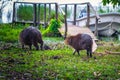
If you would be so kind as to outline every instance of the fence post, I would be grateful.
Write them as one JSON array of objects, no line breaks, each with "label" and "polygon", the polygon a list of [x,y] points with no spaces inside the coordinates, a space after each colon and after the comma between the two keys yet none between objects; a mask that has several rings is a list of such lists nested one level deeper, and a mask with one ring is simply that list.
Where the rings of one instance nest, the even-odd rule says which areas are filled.
[{"label": "fence post", "polygon": [[59,4],[55,3],[55,12],[56,10],[55,15],[57,16],[55,16],[58,21],[58,5]]},{"label": "fence post", "polygon": [[49,20],[50,22],[51,14],[51,4],[49,4]]},{"label": "fence post", "polygon": [[87,6],[87,21],[86,26],[89,27],[90,19],[90,7],[88,3]]},{"label": "fence post", "polygon": [[77,6],[78,5],[74,4],[74,20],[73,25],[76,25],[76,12]]},{"label": "fence post", "polygon": [[67,19],[66,21],[67,15],[67,3],[65,6],[65,13],[64,17],[65,27],[65,32],[64,39],[66,39],[67,35]]},{"label": "fence post", "polygon": [[38,27],[40,24],[40,5],[42,4],[38,4]]},{"label": "fence post", "polygon": [[14,1],[13,8],[13,12],[12,23],[16,22],[15,21],[15,3]]},{"label": "fence post", "polygon": [[98,18],[96,16],[96,18],[95,21],[96,19],[95,26],[95,33],[94,31],[95,36],[99,37],[98,36],[98,28],[97,30],[98,22]]},{"label": "fence post", "polygon": [[37,26],[37,21],[36,23],[37,19],[37,9],[36,4],[33,4],[34,10],[33,16],[34,14],[33,18],[33,22],[34,26]]},{"label": "fence post", "polygon": [[44,4],[44,26],[46,29],[46,4]]}]

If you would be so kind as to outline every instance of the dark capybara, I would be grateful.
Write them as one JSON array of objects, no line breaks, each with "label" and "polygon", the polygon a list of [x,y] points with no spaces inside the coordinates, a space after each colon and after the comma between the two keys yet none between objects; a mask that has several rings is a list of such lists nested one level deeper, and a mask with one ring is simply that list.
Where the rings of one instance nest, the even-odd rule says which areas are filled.
[{"label": "dark capybara", "polygon": [[90,35],[86,34],[76,34],[78,35],[68,37],[65,39],[65,43],[73,47],[75,50],[73,53],[73,56],[77,51],[78,55],[80,55],[79,52],[79,50],[87,50],[87,55],[88,57],[92,57],[92,49],[93,41]]},{"label": "dark capybara", "polygon": [[40,46],[42,51],[43,47],[43,43],[42,36],[40,32],[37,28],[33,27],[29,26],[31,27],[25,28],[25,29],[21,31],[19,38],[22,45],[23,50],[24,49],[24,45],[28,45],[31,51],[32,43],[36,48],[37,51],[39,48],[38,43],[39,43],[42,45]]}]

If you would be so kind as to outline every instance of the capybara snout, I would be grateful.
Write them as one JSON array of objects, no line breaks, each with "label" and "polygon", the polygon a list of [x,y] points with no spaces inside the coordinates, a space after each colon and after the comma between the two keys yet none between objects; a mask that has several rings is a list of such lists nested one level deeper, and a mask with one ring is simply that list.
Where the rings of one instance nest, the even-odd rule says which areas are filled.
[{"label": "capybara snout", "polygon": [[43,42],[41,33],[40,32],[37,28],[33,27],[29,26],[31,27],[26,28],[20,32],[20,34],[19,38],[22,45],[22,48],[24,48],[24,45],[28,45],[31,50],[32,46],[33,45],[34,45],[37,51],[39,48],[38,43],[39,43],[42,45],[40,46],[42,51],[43,46]]},{"label": "capybara snout", "polygon": [[77,52],[79,56],[79,50],[87,50],[87,56],[92,57],[92,49],[93,41],[90,35],[86,34],[76,34],[78,35],[68,37],[65,39],[65,43],[73,47],[75,50],[73,53],[73,55]]}]

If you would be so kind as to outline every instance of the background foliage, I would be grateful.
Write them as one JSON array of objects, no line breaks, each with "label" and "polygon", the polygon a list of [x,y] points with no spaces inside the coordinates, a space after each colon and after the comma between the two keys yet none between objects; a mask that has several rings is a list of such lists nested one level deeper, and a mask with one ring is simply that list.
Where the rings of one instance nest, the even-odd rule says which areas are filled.
[{"label": "background foliage", "polygon": [[45,31],[43,32],[43,36],[56,37],[60,36],[60,31],[59,33],[58,28],[62,27],[61,26],[61,22],[60,21],[55,19],[51,19],[50,22],[50,23]]},{"label": "background foliage", "polygon": [[20,20],[29,21],[27,20],[32,21],[33,19],[33,7],[31,6],[20,5],[18,9],[17,10],[17,16],[18,20],[19,20],[22,21]]},{"label": "background foliage", "polygon": [[17,24],[0,24],[0,41],[10,42],[14,42],[18,41],[20,31],[21,31],[25,28],[29,26],[28,24],[24,25],[19,24],[15,25]]},{"label": "background foliage", "polygon": [[113,4],[114,8],[116,5],[120,5],[120,0],[102,0],[103,5],[109,4]]},{"label": "background foliage", "polygon": [[[33,14],[34,16],[33,9],[33,5],[20,5],[18,9],[17,10],[17,14],[18,20],[32,21],[33,19]],[[47,6],[46,11],[46,20],[49,21],[51,19],[55,18],[55,12],[52,8],[50,15],[49,14],[49,9]],[[42,22],[44,19],[44,14],[45,16],[44,9],[44,5],[41,5],[40,8],[40,12],[41,13],[36,15],[38,16],[39,15],[39,18]],[[38,9],[39,9],[37,4],[37,13],[38,13]]]}]

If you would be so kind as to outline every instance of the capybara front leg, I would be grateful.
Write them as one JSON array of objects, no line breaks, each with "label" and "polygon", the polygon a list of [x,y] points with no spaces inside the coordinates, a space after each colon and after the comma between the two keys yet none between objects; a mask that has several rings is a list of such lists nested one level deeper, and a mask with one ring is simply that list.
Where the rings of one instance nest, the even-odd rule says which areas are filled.
[{"label": "capybara front leg", "polygon": [[33,44],[36,48],[36,50],[39,50],[39,46],[38,46],[37,42],[33,42],[35,43]]},{"label": "capybara front leg", "polygon": [[91,50],[87,50],[87,55],[88,57],[92,57],[92,51]]},{"label": "capybara front leg", "polygon": [[43,42],[41,42],[41,47],[40,45],[42,51],[43,49]]},{"label": "capybara front leg", "polygon": [[31,50],[32,49],[32,45],[29,45],[29,49]]}]

